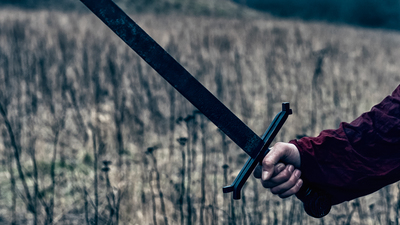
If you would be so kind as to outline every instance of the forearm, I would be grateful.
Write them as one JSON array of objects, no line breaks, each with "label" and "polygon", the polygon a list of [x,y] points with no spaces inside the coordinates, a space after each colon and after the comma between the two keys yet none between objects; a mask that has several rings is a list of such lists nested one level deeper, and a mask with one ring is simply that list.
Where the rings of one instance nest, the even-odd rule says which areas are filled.
[{"label": "forearm", "polygon": [[333,204],[337,204],[361,196],[371,193],[383,187],[400,179],[400,86],[390,95],[379,104],[373,107],[369,112],[365,113],[351,123],[342,123],[338,129],[322,131],[318,137],[308,137],[298,140],[290,141],[298,148],[301,158],[301,164],[302,178],[331,195],[333,200]]}]

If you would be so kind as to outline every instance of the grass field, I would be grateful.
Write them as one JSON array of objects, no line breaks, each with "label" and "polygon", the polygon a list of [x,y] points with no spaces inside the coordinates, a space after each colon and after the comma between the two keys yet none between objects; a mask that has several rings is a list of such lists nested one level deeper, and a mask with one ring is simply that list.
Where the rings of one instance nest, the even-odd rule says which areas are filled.
[{"label": "grass field", "polygon": [[[252,177],[245,186],[243,200],[233,202],[230,195],[223,195],[222,187],[232,182],[246,160],[246,155],[163,80],[92,14],[15,10],[1,10],[0,17],[0,100],[1,106],[0,223],[11,224],[272,224],[398,224],[399,184],[391,185],[372,195],[333,207],[329,215],[319,220],[307,216],[296,198],[280,199],[269,193]],[[299,135],[315,136],[323,129],[336,128],[340,122],[352,120],[391,93],[400,82],[400,33],[292,20],[256,18],[197,17],[150,13],[131,15],[133,19],[260,136],[280,109],[282,101],[289,101],[294,112],[278,135],[277,141],[289,141]]]}]

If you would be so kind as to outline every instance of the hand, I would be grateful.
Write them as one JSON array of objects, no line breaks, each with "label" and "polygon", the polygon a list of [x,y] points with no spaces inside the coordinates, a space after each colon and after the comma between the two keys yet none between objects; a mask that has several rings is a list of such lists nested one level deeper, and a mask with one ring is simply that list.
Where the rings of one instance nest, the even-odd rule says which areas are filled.
[{"label": "hand", "polygon": [[300,168],[301,162],[300,158],[300,154],[296,146],[292,144],[279,142],[274,145],[271,150],[264,158],[262,162],[262,166],[258,165],[254,172],[254,176],[259,179],[261,178],[261,184],[266,188],[270,188],[271,193],[278,195],[282,198],[286,198],[298,192],[302,186],[303,182],[300,178],[302,172],[297,168]]}]

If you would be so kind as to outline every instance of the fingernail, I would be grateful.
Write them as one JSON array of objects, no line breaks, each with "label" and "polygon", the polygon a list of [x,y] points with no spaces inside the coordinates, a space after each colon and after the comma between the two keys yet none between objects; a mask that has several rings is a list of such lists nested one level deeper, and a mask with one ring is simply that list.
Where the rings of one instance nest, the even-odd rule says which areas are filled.
[{"label": "fingernail", "polygon": [[282,164],[278,164],[277,167],[277,171],[280,172],[286,167]]},{"label": "fingernail", "polygon": [[301,171],[300,170],[296,170],[294,173],[295,177],[299,178],[301,175]]},{"label": "fingernail", "polygon": [[268,176],[268,171],[264,171],[262,174],[262,180],[266,180]]},{"label": "fingernail", "polygon": [[303,182],[300,178],[296,184],[299,188],[300,187],[303,185]]},{"label": "fingernail", "polygon": [[294,166],[293,165],[289,165],[289,169],[288,167],[289,172],[293,172],[294,170]]}]

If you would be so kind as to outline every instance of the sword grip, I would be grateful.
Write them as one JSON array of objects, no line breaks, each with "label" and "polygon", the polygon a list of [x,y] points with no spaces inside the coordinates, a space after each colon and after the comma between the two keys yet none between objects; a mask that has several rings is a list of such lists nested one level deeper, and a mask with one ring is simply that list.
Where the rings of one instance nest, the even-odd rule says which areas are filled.
[{"label": "sword grip", "polygon": [[303,180],[303,184],[300,190],[299,191],[296,195],[296,197],[302,201],[304,209],[308,215],[309,215],[316,218],[321,218],[328,214],[330,211],[332,205],[331,196],[316,188],[310,186],[310,185],[307,181]]}]

